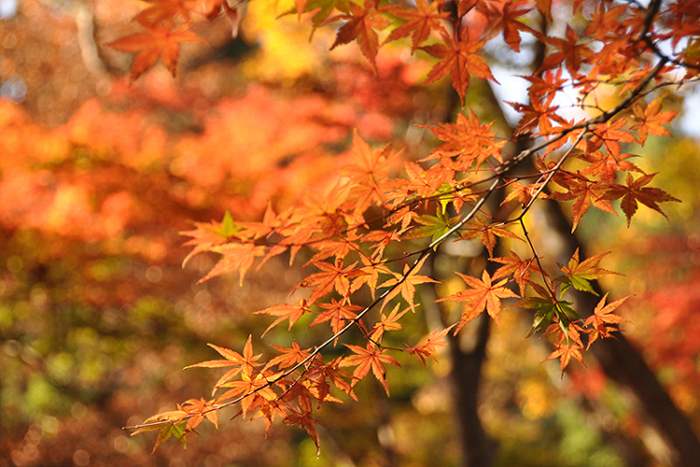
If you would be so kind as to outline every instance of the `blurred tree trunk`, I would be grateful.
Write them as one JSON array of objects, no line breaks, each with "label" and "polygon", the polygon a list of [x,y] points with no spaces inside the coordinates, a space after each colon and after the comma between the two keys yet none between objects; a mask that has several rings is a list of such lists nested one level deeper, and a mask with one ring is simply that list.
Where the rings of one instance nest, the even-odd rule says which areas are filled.
[{"label": "blurred tree trunk", "polygon": [[[478,319],[467,325],[476,328],[471,330],[463,329],[457,337],[450,334],[449,345],[452,366],[450,376],[453,387],[453,395],[455,406],[455,414],[459,428],[459,438],[462,449],[462,467],[490,467],[493,463],[497,448],[497,443],[485,433],[478,414],[478,396],[481,379],[481,370],[486,358],[486,349],[490,331],[490,318],[486,315],[482,314]],[[474,333],[471,339],[464,339],[463,334],[467,331]]]},{"label": "blurred tree trunk", "polygon": [[[659,460],[683,467],[700,467],[700,442],[688,420],[675,404],[637,350],[632,346],[622,333],[617,333],[615,338],[600,340],[592,345],[591,350],[610,379],[629,391],[633,397],[635,409],[641,412],[645,421],[653,427],[665,441],[667,452],[652,452]],[[569,258],[579,248],[580,261],[584,261],[586,257],[586,245],[582,244],[576,236],[570,233],[570,226],[559,204],[554,202],[541,203],[545,206],[551,235],[559,237],[559,241],[551,243],[561,245],[561,251],[556,254],[561,258]],[[583,318],[590,316],[601,298],[605,293],[597,282],[591,282],[599,297],[575,291],[576,309]]]}]

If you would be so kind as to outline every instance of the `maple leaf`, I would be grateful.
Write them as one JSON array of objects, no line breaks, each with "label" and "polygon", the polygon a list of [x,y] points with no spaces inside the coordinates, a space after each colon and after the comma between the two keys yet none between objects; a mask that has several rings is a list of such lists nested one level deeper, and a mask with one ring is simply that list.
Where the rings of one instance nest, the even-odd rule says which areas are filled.
[{"label": "maple leaf", "polygon": [[485,269],[482,273],[481,281],[474,277],[458,273],[470,288],[444,298],[437,300],[437,302],[447,301],[456,302],[466,302],[459,325],[455,329],[455,334],[467,323],[477,317],[485,310],[494,321],[499,324],[498,316],[501,310],[501,300],[507,298],[518,298],[518,295],[513,292],[505,286],[507,278],[498,283],[494,284],[491,277]]},{"label": "maple leaf", "polygon": [[485,2],[486,7],[481,10],[485,13],[489,23],[488,29],[484,34],[484,39],[487,40],[492,38],[502,31],[504,39],[512,50],[519,52],[521,39],[519,31],[522,31],[534,34],[534,30],[517,19],[528,13],[532,8],[521,8],[528,2],[525,0],[517,0],[501,4],[494,2]]},{"label": "maple leaf", "polygon": [[597,267],[600,261],[611,252],[604,253],[593,256],[581,262],[579,258],[579,249],[577,249],[572,256],[567,266],[557,263],[557,264],[565,276],[560,276],[554,280],[563,283],[562,294],[571,286],[580,291],[585,291],[597,295],[590,283],[591,280],[595,280],[606,275],[615,274],[613,272]]},{"label": "maple leaf", "polygon": [[541,270],[535,258],[521,259],[516,253],[511,250],[510,252],[511,256],[506,257],[492,258],[491,261],[503,264],[493,275],[492,280],[494,280],[511,275],[519,287],[521,296],[524,296],[525,288],[530,282],[530,276],[532,272],[541,273]]},{"label": "maple leaf", "polygon": [[242,223],[237,227],[244,229],[243,234],[245,235],[244,239],[249,239],[256,240],[268,236],[275,231],[276,228],[280,227],[282,223],[280,219],[278,219],[273,210],[270,203],[268,201],[268,205],[264,214],[261,222],[246,222]]},{"label": "maple leaf", "polygon": [[324,272],[316,273],[312,274],[302,281],[295,287],[294,291],[301,287],[315,287],[308,300],[309,303],[313,303],[322,297],[333,291],[335,289],[340,295],[344,297],[348,295],[350,291],[349,273],[353,271],[356,263],[353,263],[343,269],[342,263],[342,259],[337,259],[334,265],[323,261],[313,264]]},{"label": "maple leaf", "polygon": [[627,131],[620,130],[626,123],[626,119],[621,118],[595,125],[592,130],[593,136],[588,140],[586,152],[592,152],[604,145],[608,152],[614,156],[619,157],[621,153],[621,142],[630,143],[637,143],[638,141],[634,136]]},{"label": "maple leaf", "polygon": [[608,295],[607,292],[596,306],[593,314],[586,319],[585,326],[591,328],[589,335],[589,340],[586,349],[587,351],[593,343],[600,338],[613,337],[612,332],[620,331],[615,325],[629,321],[621,317],[611,313],[624,303],[630,297],[628,296],[609,304],[605,304]]},{"label": "maple leaf", "polygon": [[227,240],[228,236],[222,235],[222,227],[218,227],[214,223],[210,224],[202,223],[195,223],[196,229],[193,230],[180,232],[180,235],[192,237],[192,239],[187,241],[183,246],[194,246],[194,248],[185,258],[182,265],[184,268],[191,258],[200,253],[206,251],[211,251],[212,247],[223,244]]},{"label": "maple leaf", "polygon": [[536,98],[541,100],[544,97],[562,90],[564,84],[568,81],[562,77],[562,70],[560,67],[555,74],[550,70],[546,70],[542,76],[519,76],[531,82],[532,84],[528,89],[528,93],[532,101]]},{"label": "maple leaf", "polygon": [[235,270],[239,271],[239,285],[242,285],[244,279],[247,272],[253,264],[256,257],[265,256],[265,247],[261,245],[256,245],[252,243],[229,243],[222,245],[210,247],[210,251],[221,253],[222,257],[206,276],[199,280],[199,284],[217,276]]},{"label": "maple leaf", "polygon": [[272,316],[277,316],[277,319],[266,329],[262,335],[263,337],[278,324],[286,319],[290,320],[289,321],[288,331],[294,325],[299,318],[305,314],[310,312],[305,299],[301,299],[295,304],[278,304],[259,311],[254,312],[254,314],[266,314]]},{"label": "maple leaf", "polygon": [[443,339],[447,334],[455,325],[453,325],[441,330],[439,329],[434,330],[428,337],[424,343],[414,347],[407,346],[406,351],[411,355],[417,356],[421,361],[423,365],[427,367],[425,358],[429,358],[437,362],[435,356],[439,347],[444,347],[448,345]]},{"label": "maple leaf", "polygon": [[355,164],[348,165],[341,168],[342,173],[349,175],[352,181],[357,184],[352,190],[357,198],[354,210],[360,214],[365,212],[373,203],[379,206],[384,204],[385,200],[383,183],[389,179],[389,169],[395,158],[390,156],[391,146],[387,146],[384,150],[373,150],[360,136],[355,129],[351,151],[354,158]]},{"label": "maple leaf", "polygon": [[435,127],[428,127],[438,139],[444,142],[429,154],[447,158],[458,157],[454,164],[449,167],[456,171],[469,171],[472,167],[473,162],[476,161],[476,170],[491,156],[502,162],[501,148],[506,144],[506,140],[496,141],[495,136],[496,132],[491,129],[494,123],[481,124],[472,109],[470,108],[468,117],[461,113],[457,117],[456,123],[439,124]]},{"label": "maple leaf", "polygon": [[637,130],[642,146],[645,142],[648,134],[656,136],[672,136],[662,125],[669,123],[679,113],[675,110],[671,110],[660,112],[662,105],[662,98],[660,97],[655,99],[644,108],[639,102],[635,103],[632,107],[633,117],[639,123],[631,127],[629,131]]},{"label": "maple leaf", "polygon": [[401,329],[402,327],[398,320],[408,312],[408,308],[399,313],[400,306],[398,303],[391,312],[387,315],[383,313],[381,315],[380,321],[375,324],[371,334],[371,339],[376,342],[381,343],[384,332]]},{"label": "maple leaf", "polygon": [[288,411],[283,420],[286,425],[291,426],[297,425],[305,430],[314,442],[317,448],[317,457],[320,457],[320,443],[317,431],[314,425],[321,425],[321,423],[311,417],[311,412],[299,411],[289,406]]},{"label": "maple leaf", "polygon": [[331,328],[334,333],[338,333],[345,325],[347,320],[352,320],[357,316],[357,312],[363,310],[364,307],[347,303],[345,299],[340,301],[332,298],[330,303],[321,303],[317,305],[324,310],[326,310],[319,313],[314,321],[308,326],[311,327],[324,322],[331,321]]},{"label": "maple leaf", "polygon": [[403,6],[393,5],[385,9],[389,14],[406,21],[406,22],[392,31],[384,42],[390,42],[411,35],[412,48],[411,53],[413,54],[420,44],[426,40],[432,31],[448,34],[440,20],[449,17],[449,12],[439,13],[439,2],[433,2],[429,3],[425,0],[416,0],[415,4],[416,8],[415,10],[404,8]]},{"label": "maple leaf", "polygon": [[564,62],[571,76],[576,76],[581,64],[587,62],[594,56],[594,52],[584,44],[578,44],[578,36],[574,29],[567,25],[565,39],[554,37],[546,37],[545,41],[553,47],[558,50],[547,55],[543,61],[541,66],[538,72],[555,67]]},{"label": "maple leaf", "polygon": [[615,156],[609,153],[601,151],[595,151],[591,153],[574,153],[575,157],[583,160],[591,164],[579,173],[584,176],[593,175],[597,175],[600,180],[609,184],[613,184],[617,178],[618,172],[634,172],[643,173],[641,169],[633,163],[626,160],[638,156],[630,154],[622,154]]},{"label": "maple leaf", "polygon": [[305,360],[310,354],[309,349],[301,349],[296,340],[292,341],[292,348],[287,348],[271,344],[269,345],[282,353],[282,354],[270,360],[267,365],[270,366],[277,365],[279,369],[291,367]]},{"label": "maple leaf", "polygon": [[190,399],[178,406],[179,410],[183,411],[192,416],[187,422],[186,427],[188,431],[194,430],[205,418],[212,423],[218,428],[218,411],[213,401],[205,401],[203,397],[200,399]]},{"label": "maple leaf", "polygon": [[430,55],[441,60],[433,66],[423,85],[429,85],[448,75],[455,90],[459,95],[463,103],[471,75],[484,79],[489,79],[497,83],[484,59],[477,54],[485,43],[481,41],[463,40],[456,42],[447,34],[441,34],[444,44],[431,45],[420,48]]},{"label": "maple leaf", "polygon": [[320,355],[316,355],[318,356],[312,361],[307,370],[307,376],[309,380],[313,380],[318,390],[319,400],[322,401],[325,395],[329,393],[330,389],[330,384],[343,391],[356,401],[358,400],[357,396],[354,392],[351,385],[347,380],[351,379],[351,375],[346,371],[339,368],[343,357],[338,357],[326,364]]},{"label": "maple leaf", "polygon": [[[503,205],[517,199],[522,208],[529,205],[534,195],[541,187],[544,182],[540,181],[529,185],[525,185],[517,181],[508,183],[508,187],[511,190],[501,203]],[[545,192],[541,192],[538,196],[539,199],[549,199],[550,197]]]},{"label": "maple leaf", "polygon": [[244,349],[244,354],[242,355],[232,350],[212,344],[207,344],[212,348],[218,352],[224,359],[206,361],[186,366],[185,369],[198,367],[209,368],[218,368],[232,366],[235,367],[226,373],[218,380],[214,386],[213,394],[214,392],[242,372],[249,373],[256,367],[262,365],[256,362],[260,359],[261,355],[253,355],[252,344],[252,336],[249,336]]},{"label": "maple leaf", "polygon": [[250,412],[260,408],[266,402],[276,401],[278,397],[277,393],[270,387],[271,381],[274,381],[280,377],[281,373],[276,374],[265,371],[257,371],[255,374],[243,373],[240,379],[228,382],[221,386],[224,388],[234,388],[227,391],[217,398],[218,403],[235,398],[240,398],[241,410],[241,414],[245,417]]},{"label": "maple leaf", "polygon": [[546,135],[554,132],[551,122],[552,120],[562,125],[568,125],[567,121],[557,114],[558,106],[550,106],[556,94],[548,94],[544,101],[538,97],[532,96],[530,105],[528,105],[512,102],[505,102],[518,112],[524,114],[514,132],[514,136],[517,136],[533,132],[539,125],[539,135]]},{"label": "maple leaf", "polygon": [[437,209],[437,216],[423,215],[416,217],[416,222],[422,225],[411,230],[402,237],[405,239],[416,239],[431,236],[433,242],[450,230],[450,228],[460,220],[460,216],[450,218],[449,216],[443,213],[443,210]]},{"label": "maple leaf", "polygon": [[656,174],[645,175],[641,176],[635,180],[629,172],[626,179],[626,186],[615,184],[611,185],[604,195],[606,199],[618,199],[622,198],[620,205],[627,219],[627,225],[629,228],[632,216],[636,213],[639,202],[663,215],[670,224],[669,219],[657,204],[661,202],[680,202],[680,200],[673,197],[661,189],[649,187],[645,187],[653,178]]},{"label": "maple leaf", "polygon": [[167,22],[171,24],[176,16],[179,16],[187,22],[190,22],[190,9],[186,4],[188,0],[146,0],[151,5],[136,16],[134,20],[146,28],[150,28],[161,23]]},{"label": "maple leaf", "polygon": [[331,47],[332,51],[337,45],[347,44],[357,39],[361,52],[369,61],[376,73],[376,56],[378,52],[379,44],[379,39],[375,29],[383,30],[390,24],[387,18],[379,14],[376,8],[376,2],[373,0],[365,0],[364,8],[354,3],[349,3],[349,12],[329,19],[325,22],[328,23],[339,20],[348,20],[345,24],[339,28],[335,41]]},{"label": "maple leaf", "polygon": [[579,341],[569,341],[563,340],[557,344],[556,349],[549,355],[545,361],[557,358],[560,358],[560,365],[562,372],[562,378],[566,368],[570,362],[571,358],[573,358],[577,360],[585,367],[582,354],[583,346]]},{"label": "maple leaf", "polygon": [[159,59],[172,75],[176,75],[176,67],[179,56],[181,42],[206,42],[184,26],[175,30],[159,25],[153,25],[148,28],[147,32],[130,35],[108,44],[112,48],[129,53],[136,53],[131,65],[131,81],[135,80],[142,74],[154,66]]},{"label": "maple leaf", "polygon": [[560,172],[555,180],[559,184],[568,190],[565,192],[555,192],[550,194],[550,198],[556,200],[575,200],[572,206],[573,219],[571,233],[575,231],[582,216],[593,206],[601,210],[617,215],[609,199],[604,196],[609,186],[607,182],[591,182],[582,177],[572,175],[568,176],[564,172]]},{"label": "maple leaf", "polygon": [[478,237],[489,253],[489,257],[492,257],[494,249],[497,243],[497,237],[517,239],[522,240],[518,235],[511,231],[502,223],[486,224],[482,217],[477,217],[474,221],[470,221],[467,228],[461,232],[461,239],[466,240],[474,239]]},{"label": "maple leaf", "polygon": [[553,23],[553,19],[551,11],[552,4],[552,0],[536,0],[536,5],[538,10],[545,18],[549,24]]},{"label": "maple leaf", "polygon": [[387,349],[381,349],[370,341],[365,348],[359,346],[348,344],[343,344],[356,354],[343,359],[340,364],[341,367],[350,366],[357,366],[353,373],[353,386],[367,375],[371,369],[374,376],[383,386],[388,397],[389,395],[389,389],[388,382],[386,378],[386,370],[383,364],[391,364],[396,366],[400,366],[399,362],[392,356],[383,354]]},{"label": "maple leaf", "polygon": [[373,299],[374,299],[379,278],[379,273],[384,274],[391,275],[391,271],[383,264],[377,261],[379,258],[375,256],[374,260],[363,255],[360,257],[364,266],[359,269],[359,274],[353,280],[351,287],[351,293],[359,290],[362,286],[366,284],[370,290],[370,293]]},{"label": "maple leaf", "polygon": [[[162,427],[151,454],[155,453],[158,447],[166,441],[172,436],[174,436],[186,446],[186,441],[185,437],[187,433],[185,423],[177,423],[173,421]],[[170,414],[179,414],[185,412],[179,411],[175,412],[167,412]],[[139,433],[136,430],[133,434]]]},{"label": "maple leaf", "polygon": [[419,264],[412,268],[406,263],[403,274],[395,274],[395,277],[387,280],[379,287],[392,287],[393,289],[385,298],[382,307],[389,301],[400,293],[403,298],[409,305],[412,312],[415,312],[414,296],[415,294],[415,285],[429,282],[436,283],[439,282],[427,276],[416,274],[421,268],[427,258],[427,255]]}]

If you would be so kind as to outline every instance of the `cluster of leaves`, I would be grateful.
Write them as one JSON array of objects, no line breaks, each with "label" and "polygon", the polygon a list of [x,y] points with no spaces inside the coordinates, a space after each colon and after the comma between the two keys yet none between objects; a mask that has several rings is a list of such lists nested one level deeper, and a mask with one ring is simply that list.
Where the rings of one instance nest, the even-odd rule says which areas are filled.
[{"label": "cluster of leaves", "polygon": [[[310,326],[329,325],[329,339],[311,348],[273,346],[280,354],[266,361],[254,353],[250,338],[242,354],[212,345],[223,358],[194,365],[210,368],[231,367],[216,383],[212,400],[190,400],[173,411],[150,417],[137,431],[160,430],[157,446],[174,434],[181,439],[206,419],[217,425],[216,411],[238,403],[242,417],[264,419],[268,428],[276,418],[305,429],[318,446],[313,412],[325,402],[337,401],[334,391],[356,398],[353,388],[371,372],[389,394],[386,365],[400,365],[394,355],[404,351],[421,359],[433,358],[448,332],[456,333],[484,311],[497,322],[506,300],[520,298],[518,305],[536,309],[532,331],[551,337],[555,349],[549,359],[559,358],[562,371],[597,339],[610,337],[622,320],[613,313],[626,299],[608,302],[605,296],[584,320],[563,295],[571,288],[595,294],[589,282],[610,273],[599,266],[604,254],[580,261],[578,252],[553,276],[543,264],[522,220],[538,198],[572,201],[572,232],[591,206],[615,214],[612,200],[618,200],[629,225],[640,203],[664,215],[659,203],[679,201],[660,189],[649,186],[655,174],[645,174],[624,151],[632,144],[644,145],[649,135],[667,135],[664,126],[676,116],[675,110],[663,110],[662,87],[694,80],[697,72],[698,1],[648,3],[577,0],[565,6],[584,19],[584,28],[556,22],[550,0],[477,0],[414,2],[295,0],[293,10],[301,20],[309,16],[313,28],[339,24],[334,47],[355,41],[373,68],[382,45],[409,37],[412,54],[421,51],[436,59],[425,81],[426,85],[447,77],[464,103],[471,76],[496,81],[484,56],[486,44],[503,42],[517,54],[525,38],[547,49],[540,68],[525,78],[529,83],[527,103],[509,103],[522,116],[512,138],[530,139],[531,147],[516,154],[507,153],[505,140],[472,112],[458,115],[456,122],[427,126],[440,142],[421,162],[408,161],[390,147],[375,150],[356,133],[351,150],[355,163],[339,168],[327,192],[311,194],[280,214],[269,208],[260,222],[237,222],[228,214],[221,223],[199,224],[189,233],[192,255],[214,251],[222,257],[202,281],[235,270],[242,280],[257,261],[258,267],[277,255],[307,258],[303,266],[314,270],[295,287],[306,291],[296,303],[276,305],[257,312],[275,318],[267,331],[286,321],[290,330],[304,314],[315,316]],[[492,274],[484,271],[480,278],[461,275],[468,288],[439,300],[465,303],[460,319],[431,334],[423,343],[397,348],[382,344],[385,333],[401,329],[401,317],[416,309],[416,286],[437,281],[419,273],[427,258],[446,240],[480,240],[493,262],[503,265]],[[179,41],[192,39],[193,2],[185,0],[158,0],[136,18],[150,32],[132,36],[111,44],[122,50],[138,52],[132,67],[132,78],[138,77],[160,58],[174,74]],[[325,358],[323,350],[337,345],[343,333],[356,328],[367,342],[364,346],[346,344],[347,356]],[[495,256],[498,236],[522,243],[529,256]],[[502,204],[509,214],[501,218],[486,204],[491,194],[503,187],[509,191]],[[577,96],[584,111],[573,118],[556,104],[566,97]],[[588,105],[611,85],[619,97],[613,105]],[[535,157],[536,173],[515,176],[513,169],[528,157]],[[205,2],[204,17],[232,9],[225,1]],[[551,33],[559,28],[563,37]]]}]

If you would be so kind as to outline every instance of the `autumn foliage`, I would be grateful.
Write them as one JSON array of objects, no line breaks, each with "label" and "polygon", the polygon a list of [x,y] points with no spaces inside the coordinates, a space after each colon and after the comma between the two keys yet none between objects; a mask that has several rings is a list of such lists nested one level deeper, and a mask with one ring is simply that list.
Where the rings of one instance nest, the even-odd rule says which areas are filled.
[{"label": "autumn foliage", "polygon": [[[452,122],[428,122],[427,127],[436,140],[433,150],[412,161],[400,147],[373,147],[355,131],[348,162],[328,173],[325,188],[303,194],[281,210],[270,203],[258,221],[238,219],[228,212],[220,222],[200,223],[184,233],[193,255],[211,251],[220,259],[201,281],[235,271],[241,280],[276,256],[303,270],[304,277],[291,292],[297,300],[254,311],[272,320],[266,332],[281,326],[288,330],[309,314],[311,327],[326,327],[327,339],[305,349],[296,342],[256,350],[250,337],[241,352],[211,344],[218,358],[189,366],[224,370],[209,398],[190,399],[131,428],[136,432],[159,431],[156,448],[171,436],[182,440],[205,420],[217,426],[219,410],[236,405],[242,418],[264,420],[267,431],[276,420],[302,428],[319,445],[314,413],[325,403],[357,398],[354,388],[370,375],[390,394],[389,368],[399,366],[398,354],[407,353],[423,363],[434,358],[449,332],[455,334],[484,312],[496,322],[509,306],[531,308],[535,316],[530,333],[546,336],[555,347],[548,359],[559,359],[562,372],[597,340],[613,337],[623,319],[614,313],[626,299],[610,300],[603,295],[594,310],[578,310],[566,294],[569,289],[595,294],[590,282],[614,273],[600,266],[605,253],[581,260],[578,251],[563,265],[540,255],[527,227],[527,216],[539,199],[569,202],[572,233],[592,207],[617,216],[616,199],[628,226],[642,205],[664,216],[663,203],[679,201],[653,183],[655,174],[642,171],[629,152],[652,136],[664,136],[677,111],[665,107],[665,89],[695,81],[700,65],[698,20],[700,7],[697,1],[626,3],[580,0],[569,3],[524,0],[398,1],[297,0],[279,14],[294,15],[312,31],[321,28],[337,28],[333,48],[355,43],[374,71],[381,52],[403,40],[410,54],[420,55],[431,64],[423,85],[447,79],[463,104],[473,79],[497,81],[487,59],[504,46],[512,53],[542,53],[540,64],[527,77],[527,101],[506,103],[520,115],[514,134],[503,137],[468,108]],[[219,14],[230,18],[235,33],[246,6],[225,1],[152,0],[134,20],[145,30],[110,43],[113,48],[134,54],[130,75],[134,81],[160,61],[174,76],[181,43],[200,40],[196,32]],[[402,316],[420,311],[417,288],[437,280],[421,272],[427,260],[444,242],[479,241],[496,267],[475,277],[459,273],[465,289],[437,300],[463,304],[456,321],[444,316],[443,325],[420,342],[406,342],[402,348],[384,345],[384,334],[400,332]],[[552,10],[568,8],[585,21],[563,25]],[[343,342],[343,336],[351,330],[363,336],[362,346]],[[534,159],[534,171],[525,174],[518,170],[528,159]],[[510,253],[498,245],[506,239],[513,247]],[[502,190],[507,194],[494,203],[493,194]]]}]

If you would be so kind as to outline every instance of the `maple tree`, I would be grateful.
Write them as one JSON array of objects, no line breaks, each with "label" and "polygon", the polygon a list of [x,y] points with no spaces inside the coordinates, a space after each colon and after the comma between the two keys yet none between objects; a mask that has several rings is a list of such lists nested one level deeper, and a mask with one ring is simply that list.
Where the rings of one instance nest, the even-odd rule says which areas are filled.
[{"label": "maple tree", "polygon": [[[203,280],[235,270],[242,279],[258,257],[260,266],[274,256],[287,254],[291,265],[303,249],[312,252],[305,265],[317,269],[295,287],[311,290],[299,306],[281,306],[267,312],[279,317],[268,330],[288,318],[290,329],[304,313],[317,315],[311,326],[331,321],[331,337],[310,349],[279,349],[297,357],[254,364],[250,338],[243,357],[233,351],[215,347],[227,360],[201,363],[206,367],[235,366],[215,385],[214,399],[154,416],[137,427],[137,431],[160,430],[156,447],[176,431],[181,438],[219,410],[240,403],[242,416],[263,417],[268,428],[276,418],[305,429],[318,446],[312,400],[320,405],[331,398],[329,385],[354,397],[351,389],[371,372],[389,394],[385,365],[400,365],[390,353],[406,351],[383,346],[379,338],[387,330],[384,318],[371,325],[370,312],[400,297],[415,312],[415,285],[435,280],[418,273],[429,255],[451,236],[464,240],[478,237],[493,260],[505,265],[491,275],[485,270],[481,279],[460,274],[470,288],[439,300],[466,303],[459,321],[446,324],[455,334],[485,311],[497,322],[503,300],[520,297],[522,304],[536,309],[533,331],[554,336],[552,358],[559,358],[564,372],[572,357],[582,362],[582,351],[600,337],[611,337],[621,319],[611,314],[625,299],[606,305],[604,296],[586,320],[563,295],[570,288],[596,294],[589,282],[610,273],[596,266],[602,254],[579,263],[578,250],[558,277],[549,276],[525,227],[524,217],[553,181],[564,191],[551,192],[548,197],[572,202],[573,231],[591,206],[614,213],[610,200],[620,199],[628,226],[641,203],[665,216],[659,203],[679,200],[658,188],[646,187],[655,176],[642,173],[635,181],[630,171],[642,172],[634,164],[623,165],[622,143],[645,144],[648,134],[663,135],[675,112],[662,110],[662,89],[670,84],[682,85],[694,80],[696,66],[679,43],[693,44],[694,28],[663,30],[694,15],[687,2],[617,5],[613,2],[573,2],[574,12],[582,11],[590,26],[580,32],[566,23],[564,39],[548,33],[555,28],[551,2],[461,1],[452,11],[449,2],[390,4],[367,0],[363,4],[296,2],[291,13],[312,15],[313,28],[340,23],[332,48],[355,41],[374,69],[381,45],[378,32],[391,28],[387,43],[411,35],[411,53],[421,50],[438,59],[426,77],[425,86],[447,77],[463,103],[472,77],[496,81],[480,50],[501,36],[509,48],[520,53],[523,32],[549,48],[531,79],[528,95],[531,104],[510,104],[523,116],[513,134],[531,139],[531,148],[509,154],[487,124],[481,124],[473,112],[455,122],[428,127],[442,143],[430,152],[425,169],[407,165],[408,178],[403,178],[392,165],[399,155],[390,148],[372,150],[356,132],[351,152],[360,164],[341,171],[342,177],[319,199],[300,199],[299,204],[277,214],[269,208],[262,222],[238,222],[226,217],[222,223],[200,224],[188,234],[196,253],[211,251],[223,256]],[[124,51],[139,51],[130,69],[135,80],[160,57],[174,75],[179,41],[194,39],[181,29],[194,24],[188,2],[170,2],[170,9],[150,8],[136,18],[149,32],[118,40],[111,45]],[[584,103],[605,85],[619,88],[620,98],[613,106],[593,108],[593,116],[564,117],[552,103],[559,93],[577,94]],[[493,258],[497,236],[520,239],[533,257],[517,271],[503,258]],[[366,346],[345,344],[351,355],[326,361],[322,353],[354,326],[367,338]],[[499,189],[517,183],[517,190],[502,202],[521,201],[520,210],[502,218],[487,207],[487,199]],[[514,168],[534,154],[537,158],[535,175],[513,176]],[[202,13],[206,18],[233,8],[226,2],[209,2]],[[534,29],[525,17],[535,6],[544,21]],[[430,356],[431,343],[409,348],[416,354]],[[604,172],[595,159],[604,157],[616,165]],[[659,43],[673,42],[671,54],[662,53]],[[626,172],[626,186],[615,183],[619,172]],[[427,245],[416,246],[416,239],[432,237]],[[399,249],[396,257],[387,250],[388,245]],[[516,283],[521,296],[506,287]],[[584,161],[578,170],[569,159]],[[639,124],[628,125],[628,112]],[[355,367],[352,375],[342,367]],[[212,242],[212,231],[221,238]],[[384,236],[381,247],[373,245]]]},{"label": "maple tree", "polygon": [[[646,143],[649,135],[668,135],[664,126],[675,118],[675,110],[662,110],[669,85],[687,86],[696,80],[696,2],[624,3],[575,1],[572,5],[538,1],[384,2],[368,0],[364,2],[296,2],[287,13],[310,23],[309,30],[337,26],[333,49],[355,41],[375,73],[383,50],[408,37],[411,54],[422,54],[431,63],[423,84],[429,85],[447,78],[463,104],[467,102],[472,77],[495,81],[489,60],[489,44],[504,44],[514,52],[541,47],[546,50],[528,80],[528,102],[510,104],[522,116],[510,135],[503,137],[471,110],[458,115],[455,122],[426,122],[425,126],[439,142],[428,154],[412,155],[408,149],[373,148],[356,132],[349,153],[325,173],[326,183],[316,184],[306,197],[289,195],[285,203],[258,201],[256,222],[246,210],[226,214],[220,222],[199,223],[185,234],[192,249],[188,259],[207,252],[221,257],[202,277],[202,282],[235,270],[241,283],[263,264],[280,259],[303,267],[305,277],[291,289],[296,303],[283,303],[254,311],[273,318],[265,333],[273,332],[283,323],[288,331],[302,321],[310,327],[328,327],[328,336],[311,347],[271,345],[278,352],[262,356],[250,337],[241,352],[211,344],[224,360],[209,360],[191,367],[226,368],[209,399],[190,399],[136,427],[136,432],[158,430],[156,448],[171,436],[183,440],[204,421],[218,427],[218,411],[237,404],[244,419],[264,419],[266,432],[276,419],[304,429],[318,447],[320,442],[314,413],[325,403],[356,397],[355,388],[371,373],[388,395],[392,383],[387,373],[405,353],[424,364],[452,339],[486,314],[496,321],[513,305],[534,309],[534,320],[530,333],[549,337],[554,348],[548,358],[559,359],[562,372],[599,339],[615,337],[621,318],[612,313],[626,298],[608,301],[594,283],[611,272],[598,267],[604,254],[583,258],[578,250],[559,265],[541,252],[526,224],[542,198],[572,202],[570,230],[575,232],[592,206],[614,214],[617,199],[628,226],[643,205],[665,216],[660,203],[679,201],[660,188],[648,186],[654,177],[630,162],[632,145]],[[221,12],[236,27],[245,10],[226,1],[191,2],[154,1],[134,19],[144,31],[110,42],[114,49],[136,53],[131,66],[131,80],[136,80],[160,60],[174,76],[182,41],[199,41],[196,32]],[[438,282],[427,262],[454,240],[482,244],[490,267],[474,275],[458,273],[468,288],[437,298],[436,303],[464,303],[456,320],[442,312],[442,328],[432,331],[425,341],[394,346],[395,339],[384,339],[402,328],[402,318],[421,310],[416,290]],[[587,27],[559,23],[551,9],[568,8],[585,20]],[[582,112],[566,113],[561,99],[577,98]],[[609,86],[618,94],[611,104],[597,102]],[[574,291],[587,292],[594,306],[569,298]],[[352,331],[360,334],[361,345],[343,342]]]}]

